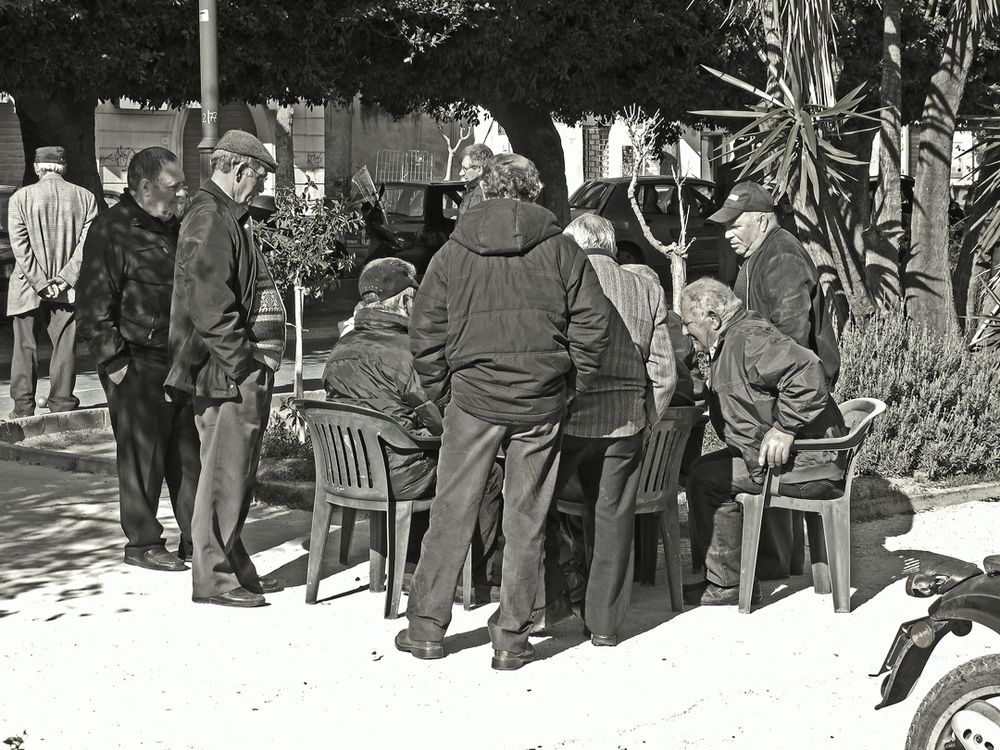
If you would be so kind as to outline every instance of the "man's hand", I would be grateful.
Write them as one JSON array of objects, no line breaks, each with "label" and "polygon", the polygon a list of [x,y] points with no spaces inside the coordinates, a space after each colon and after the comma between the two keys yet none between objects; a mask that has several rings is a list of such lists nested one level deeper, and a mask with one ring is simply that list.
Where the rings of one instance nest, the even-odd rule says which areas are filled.
[{"label": "man's hand", "polygon": [[758,465],[762,467],[766,465],[774,468],[782,466],[789,461],[791,447],[795,436],[772,427],[765,435],[761,443],[758,461]]},{"label": "man's hand", "polygon": [[42,296],[46,296],[49,299],[54,299],[70,288],[70,284],[57,276],[46,281],[46,288],[43,292]]},{"label": "man's hand", "polygon": [[113,372],[109,372],[108,375],[109,379],[116,385],[120,385],[124,379],[127,373],[128,367],[128,363],[119,369]]}]

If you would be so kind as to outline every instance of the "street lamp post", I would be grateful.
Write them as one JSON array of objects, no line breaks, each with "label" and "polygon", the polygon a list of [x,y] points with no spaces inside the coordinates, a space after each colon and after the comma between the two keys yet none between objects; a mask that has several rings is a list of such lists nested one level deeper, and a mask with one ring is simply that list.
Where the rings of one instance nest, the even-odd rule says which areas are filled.
[{"label": "street lamp post", "polygon": [[219,138],[218,38],[217,9],[216,0],[199,0],[199,32],[202,138],[198,145],[198,149],[201,155],[200,165],[201,169],[200,181],[206,180],[211,174],[210,157]]}]

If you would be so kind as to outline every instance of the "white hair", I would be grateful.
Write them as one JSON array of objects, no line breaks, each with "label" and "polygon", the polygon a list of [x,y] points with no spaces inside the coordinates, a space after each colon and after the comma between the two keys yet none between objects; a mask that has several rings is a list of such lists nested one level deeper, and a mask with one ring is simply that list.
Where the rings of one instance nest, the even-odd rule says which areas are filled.
[{"label": "white hair", "polygon": [[693,314],[697,315],[699,320],[703,319],[710,313],[714,313],[724,322],[729,320],[743,308],[743,304],[730,288],[718,280],[711,278],[701,278],[685,286],[681,293],[681,301],[687,301]]},{"label": "white hair", "polygon": [[62,175],[66,174],[67,168],[65,164],[51,162],[37,162],[33,164],[36,175],[40,176],[45,173],[52,172]]},{"label": "white hair", "polygon": [[565,228],[564,233],[572,237],[582,249],[600,249],[616,253],[616,247],[614,226],[609,220],[596,214],[586,213],[577,217]]}]

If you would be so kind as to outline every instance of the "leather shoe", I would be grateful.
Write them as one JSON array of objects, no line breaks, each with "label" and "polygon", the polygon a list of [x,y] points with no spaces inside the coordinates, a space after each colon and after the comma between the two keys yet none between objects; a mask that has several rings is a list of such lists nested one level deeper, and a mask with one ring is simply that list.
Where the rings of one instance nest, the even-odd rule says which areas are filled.
[{"label": "leather shoe", "polygon": [[618,645],[618,637],[616,634],[608,635],[601,635],[594,633],[596,634],[591,634],[591,642],[593,646],[602,647],[614,647]]},{"label": "leather shoe", "polygon": [[530,631],[530,635],[544,635],[557,623],[568,618],[574,614],[573,610],[567,597],[561,596],[546,607],[532,611],[533,624]]},{"label": "leather shoe", "polygon": [[532,660],[535,655],[535,649],[529,642],[520,652],[513,652],[495,649],[491,665],[494,670],[503,671],[511,671],[519,669]]},{"label": "leather shoe", "polygon": [[284,589],[284,585],[275,578],[271,577],[259,577],[259,587],[249,589],[261,594],[267,594],[279,592]]},{"label": "leather shoe", "polygon": [[[691,605],[720,606],[739,604],[740,586],[722,587],[709,582],[702,592],[685,592],[684,597],[685,603]],[[757,604],[762,600],[762,594],[759,582],[754,581],[750,603]]]},{"label": "leather shoe", "polygon": [[398,650],[409,653],[416,658],[428,660],[444,658],[444,651],[442,641],[414,640],[410,638],[408,628],[404,628],[395,636],[395,645]]},{"label": "leather shoe", "polygon": [[250,591],[243,587],[238,587],[230,591],[217,595],[206,597],[193,596],[192,599],[195,603],[205,603],[223,606],[247,608],[266,606],[266,602],[264,598],[261,594]]},{"label": "leather shoe", "polygon": [[175,572],[187,570],[187,566],[175,555],[163,548],[153,548],[142,550],[126,550],[124,560],[125,564],[157,571]]}]

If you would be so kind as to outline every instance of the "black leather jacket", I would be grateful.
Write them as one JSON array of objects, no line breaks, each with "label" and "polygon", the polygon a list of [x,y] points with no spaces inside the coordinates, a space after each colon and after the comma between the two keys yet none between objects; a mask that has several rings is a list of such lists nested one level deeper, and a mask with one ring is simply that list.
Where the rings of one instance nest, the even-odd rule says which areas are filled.
[{"label": "black leather jacket", "polygon": [[248,209],[236,203],[209,179],[199,189],[188,208],[181,225],[177,250],[169,336],[170,369],[166,381],[169,388],[209,398],[235,398],[238,392],[236,385],[257,368],[246,325],[252,305],[257,273],[257,256],[251,243]]},{"label": "black leather jacket", "polygon": [[127,192],[118,204],[100,214],[93,222],[84,244],[76,307],[80,337],[86,340],[96,361],[111,373],[126,365],[131,355],[166,359],[178,226],[177,220],[163,222],[144,211]]}]

